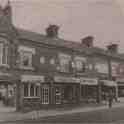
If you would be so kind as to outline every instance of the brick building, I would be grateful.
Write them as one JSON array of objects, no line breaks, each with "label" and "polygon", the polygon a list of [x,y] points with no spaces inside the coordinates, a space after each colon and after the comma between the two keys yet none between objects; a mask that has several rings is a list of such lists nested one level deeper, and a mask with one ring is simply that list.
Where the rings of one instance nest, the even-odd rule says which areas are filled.
[{"label": "brick building", "polygon": [[[71,42],[73,41],[67,41],[59,38],[59,27],[56,25],[49,25],[46,29],[46,35],[39,34],[34,32],[28,31],[14,27],[12,23],[12,17],[11,6],[8,4],[4,9],[0,8],[0,70],[0,95],[2,100],[4,101],[6,105],[15,105],[18,111],[25,108],[34,108],[38,109],[50,106],[57,106],[69,104],[74,104],[91,101],[98,102],[104,100],[104,95],[112,89],[114,96],[118,97],[118,88],[117,79],[123,76],[122,72],[123,72],[122,68],[124,61],[124,57],[117,52],[117,45],[113,44],[109,45],[106,50],[99,48],[94,46],[93,39],[92,35],[82,39],[81,43]],[[119,87],[123,91],[123,84],[121,88],[120,84]]]}]

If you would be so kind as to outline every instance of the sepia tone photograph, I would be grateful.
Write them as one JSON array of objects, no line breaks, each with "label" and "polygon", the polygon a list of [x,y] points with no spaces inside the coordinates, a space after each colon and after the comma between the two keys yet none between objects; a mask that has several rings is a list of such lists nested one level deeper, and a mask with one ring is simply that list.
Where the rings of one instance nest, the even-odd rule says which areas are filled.
[{"label": "sepia tone photograph", "polygon": [[0,0],[0,124],[58,124],[124,124],[124,34],[124,0]]}]

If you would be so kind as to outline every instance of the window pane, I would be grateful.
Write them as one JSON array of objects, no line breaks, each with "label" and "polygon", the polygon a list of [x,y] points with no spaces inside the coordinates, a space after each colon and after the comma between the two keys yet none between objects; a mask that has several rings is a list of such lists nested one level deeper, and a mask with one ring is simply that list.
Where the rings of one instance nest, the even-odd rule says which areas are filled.
[{"label": "window pane", "polygon": [[40,86],[36,86],[36,90],[34,91],[37,93],[35,93],[38,98],[40,95],[39,96],[40,92]]},{"label": "window pane", "polygon": [[24,52],[21,51],[20,55],[21,61],[21,65],[25,67],[32,67],[32,53],[23,51]]},{"label": "window pane", "polygon": [[24,96],[27,97],[28,97],[28,84],[24,84]]},{"label": "window pane", "polygon": [[34,90],[35,92],[34,88],[35,88],[34,84],[31,84],[30,89],[30,96],[34,96]]},{"label": "window pane", "polygon": [[3,45],[4,44],[0,43],[0,64],[2,64],[3,51]]},{"label": "window pane", "polygon": [[60,61],[60,70],[63,72],[68,72],[69,70],[69,59],[61,58]]}]

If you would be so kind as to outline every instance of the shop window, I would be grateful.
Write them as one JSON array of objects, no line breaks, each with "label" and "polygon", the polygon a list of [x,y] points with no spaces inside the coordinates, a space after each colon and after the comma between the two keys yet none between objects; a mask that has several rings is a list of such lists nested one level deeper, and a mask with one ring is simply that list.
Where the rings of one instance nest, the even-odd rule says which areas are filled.
[{"label": "shop window", "polygon": [[20,64],[20,68],[25,69],[33,69],[32,64],[33,54],[35,54],[35,50],[32,48],[24,47],[20,46],[18,50],[19,52],[20,62],[19,66]]},{"label": "shop window", "polygon": [[56,87],[55,90],[55,103],[57,104],[61,104],[61,88],[60,87]]},{"label": "shop window", "polygon": [[29,91],[28,84],[24,84],[24,96],[27,97],[29,96],[29,94],[28,91],[29,93],[28,89]]},{"label": "shop window", "polygon": [[36,86],[35,93],[35,94],[38,98],[40,95],[40,87],[38,86]]},{"label": "shop window", "polygon": [[59,66],[59,70],[62,72],[69,72],[70,70],[70,66],[71,62],[70,64],[71,58],[71,56],[63,54],[60,54],[59,57],[60,65]]},{"label": "shop window", "polygon": [[41,93],[42,95],[41,100],[42,98],[42,104],[49,104],[49,87],[42,87]]},{"label": "shop window", "polygon": [[32,84],[28,83],[24,83],[24,97],[32,97],[30,98],[35,97],[39,97],[40,95],[40,85]]},{"label": "shop window", "polygon": [[30,89],[30,95],[31,97],[35,96],[35,88],[34,84],[31,84]]}]

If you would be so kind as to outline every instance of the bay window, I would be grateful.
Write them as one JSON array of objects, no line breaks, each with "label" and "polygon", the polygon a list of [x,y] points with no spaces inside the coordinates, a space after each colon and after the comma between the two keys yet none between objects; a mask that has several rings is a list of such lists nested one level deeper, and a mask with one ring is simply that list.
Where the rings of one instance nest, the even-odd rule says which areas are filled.
[{"label": "bay window", "polygon": [[71,58],[71,56],[64,54],[59,54],[59,68],[61,72],[69,72],[70,70],[70,66],[71,62],[70,64]]},{"label": "bay window", "polygon": [[20,64],[20,68],[25,69],[33,69],[32,63],[33,55],[34,53],[35,55],[35,49],[33,48],[31,48],[23,46],[19,46],[18,52],[19,50]]},{"label": "bay window", "polygon": [[7,60],[8,56],[8,46],[3,43],[0,43],[0,65],[7,65],[8,63],[8,58]]},{"label": "bay window", "polygon": [[74,59],[75,63],[75,67],[76,71],[80,72],[84,72],[86,69],[86,58],[82,57],[75,57],[75,61]]}]

